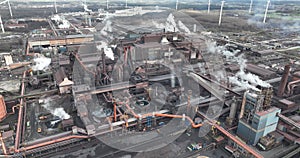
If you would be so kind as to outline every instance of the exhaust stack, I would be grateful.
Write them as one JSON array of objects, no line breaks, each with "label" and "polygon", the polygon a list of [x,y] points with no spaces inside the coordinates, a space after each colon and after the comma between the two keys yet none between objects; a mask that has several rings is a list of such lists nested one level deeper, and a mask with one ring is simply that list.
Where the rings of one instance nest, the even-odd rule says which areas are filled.
[{"label": "exhaust stack", "polygon": [[286,65],[284,69],[284,72],[282,77],[281,80],[278,90],[277,95],[278,97],[282,97],[284,93],[287,83],[290,70],[290,65]]}]

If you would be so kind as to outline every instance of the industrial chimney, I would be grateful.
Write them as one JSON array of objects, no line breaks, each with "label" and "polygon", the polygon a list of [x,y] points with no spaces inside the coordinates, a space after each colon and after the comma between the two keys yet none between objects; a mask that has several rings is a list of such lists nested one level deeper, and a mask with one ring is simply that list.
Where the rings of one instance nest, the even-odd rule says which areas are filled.
[{"label": "industrial chimney", "polygon": [[277,94],[278,97],[282,97],[284,93],[287,83],[290,70],[290,65],[286,65],[284,69],[284,72],[282,77],[281,80],[279,88]]}]

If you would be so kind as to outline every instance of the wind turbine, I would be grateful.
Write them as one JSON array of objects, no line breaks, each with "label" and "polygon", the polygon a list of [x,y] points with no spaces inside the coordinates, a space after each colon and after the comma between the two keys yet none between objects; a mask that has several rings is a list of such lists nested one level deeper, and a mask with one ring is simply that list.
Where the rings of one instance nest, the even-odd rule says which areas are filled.
[{"label": "wind turbine", "polygon": [[109,8],[109,2],[110,1],[106,0],[106,5],[107,11]]},{"label": "wind turbine", "polygon": [[6,1],[0,2],[0,5],[6,3],[8,4],[10,15],[12,19],[13,17],[13,16],[11,7],[10,2],[9,0],[4,0]]},{"label": "wind turbine", "polygon": [[88,9],[87,5],[86,0],[85,0],[83,4],[82,2],[83,8],[84,6],[85,18],[85,23],[89,25],[90,27],[91,25],[91,16],[92,10],[90,9]]},{"label": "wind turbine", "polygon": [[55,13],[57,13],[57,0],[54,0]]},{"label": "wind turbine", "polygon": [[252,12],[253,0],[251,0],[249,9],[249,13],[251,13]]},{"label": "wind turbine", "polygon": [[270,0],[268,0],[267,3],[267,4],[264,17],[263,23],[266,23],[266,19],[268,11],[269,6],[270,4]]},{"label": "wind turbine", "polygon": [[208,0],[208,10],[207,11],[209,15],[210,11],[211,0]]},{"label": "wind turbine", "polygon": [[[11,18],[13,18],[13,16],[11,6],[9,0],[4,0],[6,1],[0,2],[0,5],[3,4],[7,3],[8,5]],[[4,33],[5,33],[4,27],[1,15],[0,16],[0,26],[3,34]]]},{"label": "wind turbine", "polygon": [[178,0],[176,2],[176,4],[175,9],[178,10],[178,4],[179,4]]},{"label": "wind turbine", "polygon": [[126,0],[125,8],[129,7],[128,6],[128,0]]},{"label": "wind turbine", "polygon": [[222,14],[225,1],[223,0],[221,2],[221,6],[219,20],[219,27],[221,24],[222,18]]}]

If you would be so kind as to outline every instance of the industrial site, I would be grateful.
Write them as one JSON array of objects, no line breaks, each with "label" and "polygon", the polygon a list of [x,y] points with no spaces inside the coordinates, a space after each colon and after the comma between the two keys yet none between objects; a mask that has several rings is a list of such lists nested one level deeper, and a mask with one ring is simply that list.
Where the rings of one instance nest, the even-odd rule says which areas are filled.
[{"label": "industrial site", "polygon": [[165,0],[158,1],[132,0],[31,0],[27,1],[15,0],[0,0],[0,148],[0,157],[73,158],[230,158],[300,158],[300,1],[296,0]]}]

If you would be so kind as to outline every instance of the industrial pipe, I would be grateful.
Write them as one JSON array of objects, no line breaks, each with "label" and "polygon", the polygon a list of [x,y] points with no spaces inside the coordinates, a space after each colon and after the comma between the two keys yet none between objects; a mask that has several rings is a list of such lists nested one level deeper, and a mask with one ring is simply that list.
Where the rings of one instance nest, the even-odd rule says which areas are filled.
[{"label": "industrial pipe", "polygon": [[[176,118],[180,118],[184,119],[185,118],[189,120],[193,128],[198,128],[202,126],[204,124],[195,124],[192,119],[188,116],[176,115],[169,114],[165,114],[155,113],[154,116],[159,117],[163,117]],[[128,104],[125,104],[125,105],[132,114],[134,117],[139,118],[144,118],[149,116],[153,116],[153,113],[149,113],[141,115],[140,114],[138,115],[130,108]]]},{"label": "industrial pipe", "polygon": [[6,156],[8,154],[7,151],[5,144],[2,137],[2,133],[0,136],[1,144],[3,151],[3,152]]},{"label": "industrial pipe", "polygon": [[286,65],[284,69],[284,71],[283,75],[281,79],[280,85],[279,86],[277,95],[280,97],[282,97],[284,93],[288,79],[289,74],[290,70],[290,65]]},{"label": "industrial pipe", "polygon": [[293,87],[291,86],[298,83],[300,83],[300,80],[296,80],[296,81],[289,82],[287,88],[288,91],[287,94],[290,95],[292,94]]},{"label": "industrial pipe", "polygon": [[89,70],[88,69],[79,58],[77,54],[73,53],[72,53],[78,61],[81,66],[88,72],[94,75],[94,76],[97,75],[93,72]]},{"label": "industrial pipe", "polygon": [[73,135],[69,136],[53,140],[45,142],[30,146],[21,148],[22,149],[17,149],[16,152],[20,152],[29,150],[44,146],[60,142],[65,141],[71,139],[85,139],[89,137],[87,136],[86,136]]},{"label": "industrial pipe", "polygon": [[241,109],[239,117],[240,120],[243,116],[246,102],[246,97],[249,91],[246,91],[244,94],[242,102]]},{"label": "industrial pipe", "polygon": [[215,123],[212,123],[212,125],[224,134],[229,138],[239,145],[240,146],[246,150],[250,153],[257,158],[263,158],[263,156],[250,147],[240,140],[238,139],[222,127]]},{"label": "industrial pipe", "polygon": [[[26,104],[23,98],[21,98],[20,101],[20,107],[19,111],[18,118],[17,128],[15,141],[14,148],[15,151],[18,151],[19,146],[20,142],[20,138],[22,125],[23,111],[23,105]],[[21,95],[24,95],[25,91],[25,84],[24,80],[26,76],[26,72],[28,71],[24,71],[23,73],[23,77],[21,89]]]}]

